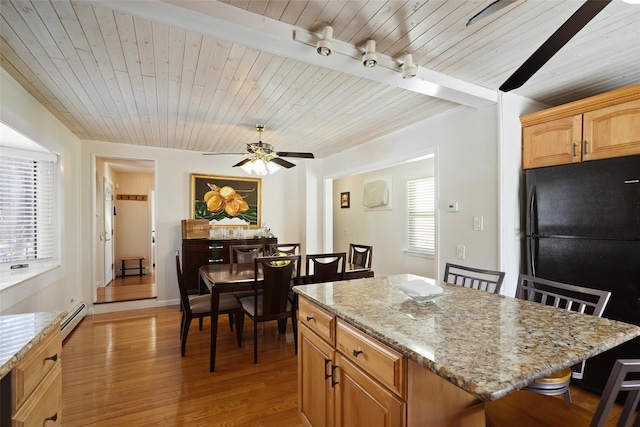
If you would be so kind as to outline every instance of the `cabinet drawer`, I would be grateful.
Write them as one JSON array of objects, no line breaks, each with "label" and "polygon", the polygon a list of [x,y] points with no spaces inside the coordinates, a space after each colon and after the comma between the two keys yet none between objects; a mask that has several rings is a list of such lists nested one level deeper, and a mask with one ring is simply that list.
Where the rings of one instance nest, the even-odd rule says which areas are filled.
[{"label": "cabinet drawer", "polygon": [[16,364],[13,370],[13,376],[14,385],[13,406],[14,410],[19,409],[24,402],[47,374],[56,366],[61,366],[61,352],[62,348],[60,327],[56,327],[39,343],[20,360]]},{"label": "cabinet drawer", "polygon": [[340,319],[337,319],[336,342],[336,347],[345,357],[375,378],[403,399],[405,392],[405,360],[402,355],[368,336]]},{"label": "cabinet drawer", "polygon": [[49,372],[40,384],[15,414],[12,421],[12,427],[25,427],[34,426],[53,427],[62,425],[61,413],[62,405],[62,375],[61,364],[58,362]]},{"label": "cabinet drawer", "polygon": [[298,321],[306,326],[328,342],[333,345],[335,342],[335,316],[305,299],[306,298],[299,298]]}]

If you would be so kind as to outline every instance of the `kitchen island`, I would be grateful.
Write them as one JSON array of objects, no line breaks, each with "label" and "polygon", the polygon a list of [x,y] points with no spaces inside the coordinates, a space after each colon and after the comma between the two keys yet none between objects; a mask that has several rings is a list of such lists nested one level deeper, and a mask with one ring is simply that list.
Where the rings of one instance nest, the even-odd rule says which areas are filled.
[{"label": "kitchen island", "polygon": [[61,368],[61,355],[62,345],[60,325],[68,312],[40,312],[0,316],[0,393],[2,397],[0,405],[0,425],[28,426],[33,425],[41,425],[54,426],[61,425],[62,391]]},{"label": "kitchen island", "polygon": [[307,425],[441,425],[467,426],[484,425],[484,402],[498,399],[560,369],[568,367],[640,335],[640,327],[608,319],[571,312],[535,303],[442,283],[445,295],[430,303],[418,304],[392,287],[412,280],[422,280],[434,283],[432,279],[403,274],[295,287],[295,292],[300,296],[299,325],[299,396],[301,419]]}]

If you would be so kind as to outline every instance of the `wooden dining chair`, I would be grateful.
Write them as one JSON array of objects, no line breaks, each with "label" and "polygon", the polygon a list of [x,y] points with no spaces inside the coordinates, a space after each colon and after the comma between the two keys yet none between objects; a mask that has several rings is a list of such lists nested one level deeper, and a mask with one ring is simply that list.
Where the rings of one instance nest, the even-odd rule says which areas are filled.
[{"label": "wooden dining chair", "polygon": [[[180,330],[181,348],[181,354],[184,358],[186,351],[186,344],[191,322],[194,318],[198,318],[199,322],[199,329],[202,330],[202,324],[203,318],[211,317],[211,294],[191,296],[188,293],[181,267],[179,253],[176,252],[176,268],[179,288],[182,313]],[[230,327],[233,331],[233,322],[234,316],[236,325],[242,320],[242,310],[238,299],[233,294],[221,294],[219,304],[219,314],[228,314],[230,319]],[[236,327],[237,340],[239,348],[241,345],[241,328]]]},{"label": "wooden dining chair", "polygon": [[229,245],[229,256],[230,264],[253,264],[254,259],[265,255],[265,248],[263,244],[239,244],[235,245]]},{"label": "wooden dining chair", "polygon": [[444,278],[444,281],[448,283],[499,294],[505,274],[504,272],[476,268],[447,263],[446,262]]},{"label": "wooden dining chair", "polygon": [[[520,274],[515,296],[520,299],[527,300],[563,309],[601,317],[611,296],[611,292],[572,285],[524,274]],[[541,378],[523,389],[525,390],[546,395],[563,395],[566,401],[571,402],[569,385],[572,377],[580,379],[584,371],[585,361],[572,369],[568,368],[558,371],[547,377]]]},{"label": "wooden dining chair", "polygon": [[[259,273],[262,272],[263,282],[255,281],[253,285],[253,295],[241,298],[240,303],[244,314],[253,320],[254,336],[254,363],[258,362],[258,323],[275,320],[286,322],[289,317],[292,321],[294,340],[297,344],[297,329],[293,307],[289,299],[290,284],[296,273],[299,277],[300,254],[291,256],[261,257],[254,259],[254,271],[255,277],[259,277]],[[240,320],[239,328],[243,327],[244,322]],[[279,327],[279,333],[284,332]]]},{"label": "wooden dining chair", "polygon": [[348,258],[348,263],[356,265],[370,269],[372,264],[372,246],[363,245],[350,243],[349,247]]},{"label": "wooden dining chair", "polygon": [[279,254],[294,255],[300,255],[300,249],[301,243],[277,243],[275,244],[269,244],[267,252],[269,256],[275,256]]},{"label": "wooden dining chair", "polygon": [[337,253],[331,253],[306,255],[306,283],[318,283],[341,280],[344,280],[345,274],[346,256],[346,252],[341,252]]},{"label": "wooden dining chair", "polygon": [[629,375],[640,373],[640,359],[616,360],[596,410],[594,413],[569,402],[549,396],[523,391],[517,391],[495,401],[485,403],[485,415],[487,427],[585,427],[602,427],[610,424],[606,422],[620,391],[628,392],[617,426],[622,427],[630,426],[635,413],[636,417],[633,427],[640,427],[640,415],[636,414],[640,397],[640,380]]}]

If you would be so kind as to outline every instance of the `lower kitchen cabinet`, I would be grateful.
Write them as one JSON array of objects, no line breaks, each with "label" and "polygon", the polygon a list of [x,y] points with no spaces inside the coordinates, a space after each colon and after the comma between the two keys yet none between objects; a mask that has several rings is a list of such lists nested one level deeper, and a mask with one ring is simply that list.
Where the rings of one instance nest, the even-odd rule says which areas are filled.
[{"label": "lower kitchen cabinet", "polygon": [[[329,313],[302,298],[298,312],[299,328],[298,368],[299,372],[299,410],[303,425],[321,427],[327,426],[344,427],[400,427],[406,425],[406,404],[404,400],[406,374],[404,357],[347,325],[337,326],[339,322]],[[336,342],[342,343],[336,348]]]}]

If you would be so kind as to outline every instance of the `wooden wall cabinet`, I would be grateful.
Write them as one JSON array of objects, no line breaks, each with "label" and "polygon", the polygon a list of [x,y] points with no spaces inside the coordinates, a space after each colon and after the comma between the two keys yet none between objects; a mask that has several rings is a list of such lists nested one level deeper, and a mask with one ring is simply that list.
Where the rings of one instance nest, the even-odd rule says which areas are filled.
[{"label": "wooden wall cabinet", "polygon": [[[39,343],[17,362],[10,374],[10,379],[7,383],[11,383],[10,398],[11,426],[16,427],[42,426],[51,427],[62,425],[62,379],[61,356],[62,344],[60,328],[56,328]],[[3,401],[5,398],[5,390],[3,389]]]},{"label": "wooden wall cabinet", "polygon": [[526,169],[640,154],[640,85],[633,86],[541,111],[521,117],[522,129],[522,168]]},{"label": "wooden wall cabinet", "polygon": [[218,240],[208,239],[183,239],[182,244],[182,268],[185,281],[189,293],[199,293],[199,267],[203,265],[220,263],[225,264],[229,264],[229,246],[237,244],[263,244],[265,245],[277,243],[277,238],[253,238],[249,239],[222,239]]},{"label": "wooden wall cabinet", "polygon": [[386,427],[400,427],[406,425],[405,380],[405,358],[396,352],[343,322],[324,310],[301,298],[298,314],[299,322],[299,341],[298,358],[299,380],[299,411],[303,425],[319,427],[327,426],[340,427],[357,426]]}]

